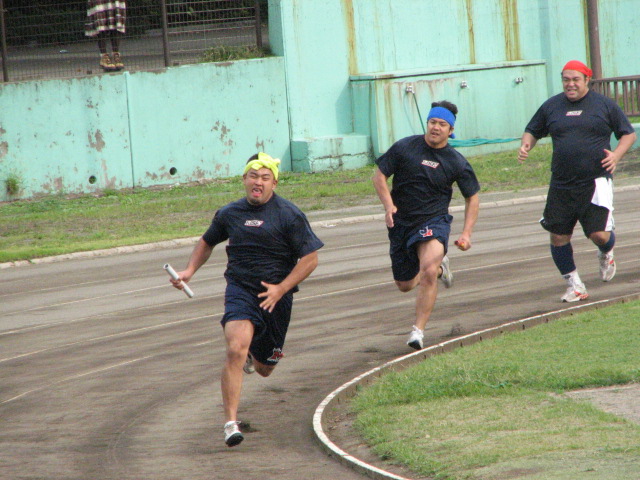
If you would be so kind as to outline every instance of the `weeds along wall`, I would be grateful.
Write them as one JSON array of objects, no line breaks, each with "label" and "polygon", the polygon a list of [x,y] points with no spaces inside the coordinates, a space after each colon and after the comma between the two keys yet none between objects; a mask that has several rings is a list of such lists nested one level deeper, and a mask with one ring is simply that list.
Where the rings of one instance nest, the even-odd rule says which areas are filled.
[{"label": "weeds along wall", "polygon": [[203,179],[227,177],[240,174],[247,159],[257,151],[265,151],[283,160],[283,169],[290,169],[288,124],[283,59],[275,57],[237,62],[192,65],[174,68],[158,73],[145,72],[102,75],[79,79],[26,82],[0,86],[0,179],[19,183],[19,193],[4,187],[0,191],[0,200],[29,197],[40,194],[87,193],[103,190],[190,182]]}]

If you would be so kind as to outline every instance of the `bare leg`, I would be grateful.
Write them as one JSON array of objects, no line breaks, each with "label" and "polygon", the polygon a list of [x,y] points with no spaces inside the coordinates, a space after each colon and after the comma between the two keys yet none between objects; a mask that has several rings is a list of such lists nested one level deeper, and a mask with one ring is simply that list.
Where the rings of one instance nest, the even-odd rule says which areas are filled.
[{"label": "bare leg", "polygon": [[437,293],[437,279],[439,274],[441,274],[441,264],[444,257],[444,246],[437,240],[429,240],[431,241],[419,243],[417,247],[420,264],[420,271],[414,279],[404,282],[396,281],[397,287],[403,292],[407,292],[417,287],[416,302],[416,317],[415,326],[422,330],[424,329],[435,304]]},{"label": "bare leg", "polygon": [[237,420],[237,412],[239,404],[243,378],[243,367],[247,357],[249,347],[253,336],[254,330],[253,324],[248,320],[236,320],[227,322],[224,328],[224,332],[227,346],[226,358],[221,380],[221,385],[224,409],[226,422]]}]

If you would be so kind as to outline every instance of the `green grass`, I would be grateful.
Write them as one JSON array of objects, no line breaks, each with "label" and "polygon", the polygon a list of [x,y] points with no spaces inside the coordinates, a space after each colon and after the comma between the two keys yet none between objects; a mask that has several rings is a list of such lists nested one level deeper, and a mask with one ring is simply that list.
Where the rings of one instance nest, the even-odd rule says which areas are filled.
[{"label": "green grass", "polygon": [[[216,209],[244,195],[240,176],[228,179],[211,181],[204,184],[174,187],[117,191],[109,190],[100,195],[67,196],[62,195],[0,203],[0,263],[87,250],[99,249],[201,235],[208,226]],[[282,172],[277,192],[295,203],[306,212],[325,209],[334,209],[378,202],[371,181],[373,166],[354,170],[310,174]],[[539,145],[532,152],[529,160],[523,164],[518,163],[514,151],[468,158],[477,172],[483,192],[494,191],[522,190],[547,185],[549,177],[550,145]],[[640,175],[640,150],[626,156],[625,164],[620,166],[617,176]],[[454,198],[460,198],[457,189]]]},{"label": "green grass", "polygon": [[[566,478],[596,478],[617,479],[640,478],[640,426],[598,409],[589,403],[573,400],[560,394],[571,390],[619,385],[640,381],[640,333],[637,320],[640,316],[640,301],[585,313],[521,332],[508,334],[429,359],[405,371],[385,375],[372,386],[359,392],[352,405],[357,415],[356,426],[380,457],[409,466],[413,471],[439,479],[538,478],[547,480]],[[538,476],[509,476],[504,472],[540,468],[544,471]],[[605,476],[582,476],[590,464],[606,472]]]}]

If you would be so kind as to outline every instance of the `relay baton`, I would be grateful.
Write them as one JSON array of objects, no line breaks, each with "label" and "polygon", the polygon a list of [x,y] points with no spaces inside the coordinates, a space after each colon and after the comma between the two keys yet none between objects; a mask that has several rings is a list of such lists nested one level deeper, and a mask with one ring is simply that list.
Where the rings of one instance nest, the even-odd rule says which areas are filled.
[{"label": "relay baton", "polygon": [[[176,280],[180,280],[180,279],[175,271],[171,266],[171,265],[167,263],[167,264],[164,265],[164,268],[171,277],[172,279]],[[193,298],[194,294],[192,290],[190,288],[186,283],[181,281],[182,286],[185,293],[189,298]]]}]

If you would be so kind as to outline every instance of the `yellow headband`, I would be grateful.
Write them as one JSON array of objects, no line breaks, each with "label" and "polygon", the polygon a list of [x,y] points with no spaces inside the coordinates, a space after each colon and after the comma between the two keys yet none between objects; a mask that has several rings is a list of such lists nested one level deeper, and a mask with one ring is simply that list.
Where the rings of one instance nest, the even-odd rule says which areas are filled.
[{"label": "yellow headband", "polygon": [[275,159],[265,153],[261,152],[258,154],[258,158],[247,163],[244,170],[243,175],[244,175],[251,169],[259,170],[261,168],[266,168],[272,171],[275,180],[278,180],[280,159]]}]

